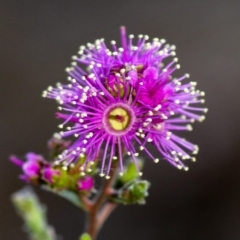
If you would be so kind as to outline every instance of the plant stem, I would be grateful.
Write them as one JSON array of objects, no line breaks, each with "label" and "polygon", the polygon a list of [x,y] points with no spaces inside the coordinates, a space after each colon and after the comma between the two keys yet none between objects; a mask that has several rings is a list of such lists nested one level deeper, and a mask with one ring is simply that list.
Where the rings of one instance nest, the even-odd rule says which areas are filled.
[{"label": "plant stem", "polygon": [[114,160],[112,164],[112,168],[109,175],[110,178],[106,180],[105,181],[103,186],[95,200],[89,208],[88,206],[87,217],[87,222],[88,220],[87,229],[87,233],[91,236],[92,240],[95,240],[98,232],[106,219],[115,208],[117,204],[111,203],[106,203],[106,201],[111,191],[111,188],[115,180],[115,176],[118,171],[118,161]]}]

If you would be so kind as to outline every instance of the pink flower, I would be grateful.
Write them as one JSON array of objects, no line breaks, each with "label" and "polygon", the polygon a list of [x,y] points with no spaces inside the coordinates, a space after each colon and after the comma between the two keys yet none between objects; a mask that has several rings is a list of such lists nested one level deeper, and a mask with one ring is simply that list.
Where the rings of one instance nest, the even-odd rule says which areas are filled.
[{"label": "pink flower", "polygon": [[94,183],[93,178],[89,176],[85,177],[84,179],[80,179],[78,182],[78,190],[81,191],[88,191],[93,187]]}]

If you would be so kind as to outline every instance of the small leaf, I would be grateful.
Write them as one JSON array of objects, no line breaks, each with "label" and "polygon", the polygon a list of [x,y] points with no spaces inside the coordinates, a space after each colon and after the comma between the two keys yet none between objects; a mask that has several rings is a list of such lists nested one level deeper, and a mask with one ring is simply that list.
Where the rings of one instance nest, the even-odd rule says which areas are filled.
[{"label": "small leaf", "polygon": [[131,182],[124,185],[123,188],[119,189],[118,195],[112,196],[112,201],[122,204],[143,204],[145,203],[145,199],[148,195],[148,190],[150,186],[150,184],[148,181],[140,180],[135,180]]},{"label": "small leaf", "polygon": [[30,239],[35,240],[55,240],[58,238],[57,237],[54,230],[51,226],[48,225],[46,217],[46,209],[39,201],[36,195],[31,188],[25,188],[21,190],[20,190],[12,195],[12,201],[16,208],[19,214],[23,219],[25,223],[25,228],[28,234]]},{"label": "small leaf", "polygon": [[72,191],[68,190],[55,190],[47,186],[43,186],[43,189],[49,191],[58,195],[66,199],[72,203],[76,206],[80,208],[83,208],[83,204],[79,198],[77,194]]},{"label": "small leaf", "polygon": [[138,171],[134,163],[132,162],[130,162],[127,167],[127,168],[124,173],[122,177],[121,176],[121,181],[124,183],[126,183],[130,181],[131,181],[139,176],[138,173]]},{"label": "small leaf", "polygon": [[85,233],[81,235],[79,239],[80,240],[91,240],[92,239],[89,234]]},{"label": "small leaf", "polygon": [[139,171],[140,169],[141,170],[143,166],[143,161],[141,159],[137,159],[138,164],[139,170],[138,169],[137,170],[136,164],[132,161],[129,162],[128,165],[127,165],[122,177],[119,178],[119,179],[122,183],[123,184],[130,182],[139,177]]}]

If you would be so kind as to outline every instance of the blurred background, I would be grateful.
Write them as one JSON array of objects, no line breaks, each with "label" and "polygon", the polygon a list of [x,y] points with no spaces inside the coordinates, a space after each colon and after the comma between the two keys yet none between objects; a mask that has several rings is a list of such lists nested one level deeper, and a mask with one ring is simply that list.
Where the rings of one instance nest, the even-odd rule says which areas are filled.
[{"label": "blurred background", "polygon": [[[23,240],[28,238],[22,231],[22,221],[17,215],[9,199],[11,194],[26,185],[18,179],[19,169],[8,161],[8,156],[13,153],[23,156],[28,151],[46,154],[46,142],[57,129],[59,122],[54,116],[57,104],[53,101],[41,98],[41,94],[49,85],[66,81],[65,67],[70,65],[72,55],[76,54],[79,46],[103,37],[106,41],[119,40],[119,26],[125,25],[129,33],[137,35],[141,33],[154,37],[165,38],[168,42],[177,46],[177,54],[181,68],[178,74],[191,73],[191,80],[199,82],[197,88],[206,92],[206,106],[210,109],[203,123],[193,123],[194,131],[183,135],[201,147],[195,163],[189,162],[189,172],[179,171],[163,161],[157,165],[150,161],[146,161],[143,177],[152,183],[146,205],[119,207],[107,221],[99,236],[99,240],[159,240],[240,240],[240,97],[240,0],[184,0],[180,1],[168,0],[122,0],[100,1],[86,0],[58,1],[22,0],[0,0],[0,160],[0,240]],[[57,232],[69,240],[77,239],[83,229],[84,214],[65,200],[36,188],[42,202],[48,205],[49,222],[56,227]]]}]

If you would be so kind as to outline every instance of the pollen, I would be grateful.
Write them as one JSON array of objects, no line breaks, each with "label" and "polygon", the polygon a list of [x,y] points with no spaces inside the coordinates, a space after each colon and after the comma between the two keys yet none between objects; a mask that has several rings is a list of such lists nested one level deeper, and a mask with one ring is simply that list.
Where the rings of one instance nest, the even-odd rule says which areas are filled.
[{"label": "pollen", "polygon": [[118,107],[114,109],[109,113],[109,123],[113,130],[120,131],[126,129],[128,126],[130,121],[130,117],[128,112],[125,109]]}]

